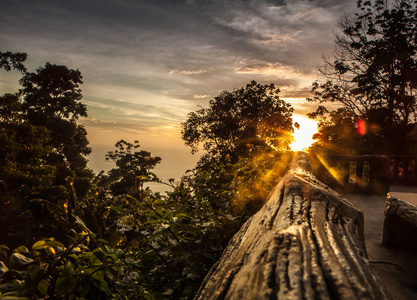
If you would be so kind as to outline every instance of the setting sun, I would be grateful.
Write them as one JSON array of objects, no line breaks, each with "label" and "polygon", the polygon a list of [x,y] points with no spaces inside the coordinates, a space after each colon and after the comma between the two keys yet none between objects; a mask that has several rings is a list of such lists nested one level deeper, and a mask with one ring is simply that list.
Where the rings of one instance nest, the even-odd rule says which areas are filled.
[{"label": "setting sun", "polygon": [[294,124],[296,123],[300,124],[298,130],[294,125],[294,140],[290,146],[293,151],[302,151],[306,149],[311,146],[314,141],[312,137],[317,131],[317,122],[306,117],[299,115],[293,115]]}]

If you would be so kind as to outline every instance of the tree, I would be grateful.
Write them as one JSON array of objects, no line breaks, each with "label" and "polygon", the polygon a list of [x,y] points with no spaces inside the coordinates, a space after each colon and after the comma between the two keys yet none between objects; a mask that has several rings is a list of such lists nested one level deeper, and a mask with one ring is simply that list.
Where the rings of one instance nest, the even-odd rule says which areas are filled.
[{"label": "tree", "polygon": [[23,63],[27,58],[27,54],[25,53],[17,53],[19,52],[13,53],[9,51],[8,51],[6,52],[0,52],[0,69],[3,69],[7,71],[16,70],[22,73],[25,73],[27,69],[26,68]]},{"label": "tree", "polygon": [[253,81],[246,86],[232,92],[224,91],[218,96],[211,100],[208,108],[202,108],[196,112],[189,113],[187,121],[182,124],[182,137],[186,145],[191,147],[194,154],[197,150],[197,146],[201,143],[210,158],[218,159],[230,155],[232,162],[236,162],[240,156],[247,156],[251,153],[256,153],[271,149],[282,150],[287,149],[291,139],[292,127],[292,116],[293,108],[278,97],[279,89],[275,88],[274,84],[262,85]]},{"label": "tree", "polygon": [[53,65],[47,62],[46,65],[37,69],[35,73],[26,73],[20,81],[21,85],[23,86],[22,93],[24,97],[24,109],[27,114],[29,119],[32,123],[43,122],[42,118],[53,119],[77,120],[80,116],[87,117],[87,111],[86,106],[80,102],[82,95],[79,86],[82,82],[82,77],[80,71],[69,69],[65,66]]},{"label": "tree", "polygon": [[[202,108],[196,112],[190,113],[186,122],[182,123],[182,137],[186,145],[191,147],[194,154],[197,150],[197,146],[201,143],[207,153],[200,160],[192,173],[187,174],[186,180],[193,183],[195,193],[202,199],[209,202],[213,208],[224,210],[237,215],[242,214],[252,215],[261,207],[271,187],[271,183],[282,170],[277,167],[276,162],[281,160],[282,153],[287,150],[291,140],[292,126],[292,107],[279,98],[279,89],[275,88],[274,84],[262,85],[254,81],[244,87],[232,92],[225,91],[210,101],[208,108]],[[267,174],[274,175],[267,179]]]},{"label": "tree", "polygon": [[[53,149],[48,157],[48,163],[53,166],[57,167],[58,171],[55,180],[55,185],[65,185],[68,178],[72,177],[79,187],[86,185],[79,182],[89,181],[93,176],[92,172],[86,169],[87,165],[86,156],[92,151],[88,144],[87,133],[84,126],[77,124],[78,117],[87,117],[87,112],[86,105],[81,103],[82,95],[79,87],[82,82],[82,77],[79,70],[69,69],[65,66],[53,65],[47,62],[46,65],[37,69],[35,73],[26,73],[20,81],[23,88],[21,91],[23,100],[22,105],[22,111],[27,122],[36,126],[44,126],[49,130],[51,137],[51,145]],[[77,190],[77,193],[84,193],[88,188],[83,188],[83,191]]]},{"label": "tree", "polygon": [[[0,54],[0,67],[7,70],[16,69],[24,73],[20,82],[24,88],[15,94],[7,94],[0,96],[0,187],[2,191],[0,198],[1,211],[0,222],[3,229],[3,238],[9,238],[15,242],[24,242],[17,237],[22,232],[26,236],[34,236],[32,230],[42,227],[44,232],[48,231],[45,227],[52,226],[53,218],[42,205],[37,205],[31,200],[38,199],[44,199],[53,203],[65,202],[69,211],[74,209],[76,196],[81,196],[88,191],[94,173],[86,167],[86,157],[90,152],[85,128],[77,124],[78,116],[87,116],[86,107],[80,101],[82,96],[78,85],[82,83],[80,71],[71,70],[64,66],[57,66],[47,63],[44,68],[39,68],[36,73],[27,73],[23,63],[27,54],[6,52]],[[26,222],[18,221],[19,226],[11,222],[13,215],[25,216]],[[24,223],[25,228],[21,231],[18,227]]]},{"label": "tree", "polygon": [[333,103],[343,107],[352,117],[352,123],[357,119],[364,121],[369,129],[367,133],[368,140],[380,140],[378,144],[368,145],[368,151],[372,152],[382,148],[385,153],[399,151],[391,146],[403,142],[406,132],[412,128],[408,125],[416,118],[416,99],[414,95],[417,87],[417,63],[416,59],[417,43],[417,3],[406,0],[395,1],[392,5],[389,1],[377,0],[373,1],[358,1],[359,12],[353,17],[345,17],[340,24],[342,32],[336,35],[336,48],[333,59],[325,59],[324,65],[320,70],[327,80],[321,83],[315,82],[312,89],[314,97],[307,100],[321,104],[316,112],[310,116],[325,116],[330,112],[323,107],[323,103]]},{"label": "tree", "polygon": [[56,172],[55,168],[47,164],[47,157],[51,150],[49,130],[42,126],[35,126],[22,120],[20,99],[18,94],[5,94],[0,97],[0,188],[0,225],[2,232],[0,243],[5,242],[11,245],[28,241],[31,236],[34,222],[32,207],[30,200],[34,198],[43,198],[50,194]]},{"label": "tree", "polygon": [[330,154],[335,154],[350,155],[361,154],[365,151],[363,143],[363,139],[356,128],[358,119],[349,110],[342,107],[336,110],[330,111],[328,118],[321,120],[318,127],[318,132],[312,138],[319,140],[310,149],[311,151],[316,152],[323,149]]},{"label": "tree", "polygon": [[120,140],[114,146],[118,149],[114,151],[109,151],[106,155],[106,161],[115,161],[116,167],[108,172],[108,178],[112,183],[110,188],[114,196],[126,194],[130,194],[133,196],[141,196],[139,188],[143,191],[143,182],[146,180],[150,180],[150,170],[154,168],[161,160],[161,158],[157,156],[153,157],[150,152],[143,150],[137,151],[140,147],[138,140],[132,144],[124,140]]}]

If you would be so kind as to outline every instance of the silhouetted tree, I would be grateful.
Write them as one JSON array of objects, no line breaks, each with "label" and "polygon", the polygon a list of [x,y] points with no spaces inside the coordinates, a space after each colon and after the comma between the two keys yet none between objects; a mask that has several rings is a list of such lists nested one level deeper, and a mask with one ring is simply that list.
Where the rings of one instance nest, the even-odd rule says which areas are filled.
[{"label": "silhouetted tree", "polygon": [[[399,151],[391,146],[404,142],[405,133],[412,128],[408,125],[416,118],[416,105],[415,90],[417,86],[417,63],[416,59],[417,41],[417,5],[415,1],[402,0],[393,2],[378,0],[374,1],[358,1],[359,12],[352,17],[345,17],[340,24],[342,32],[336,35],[336,48],[333,59],[325,59],[325,64],[320,70],[328,81],[320,83],[315,81],[312,90],[315,96],[309,100],[320,104],[318,110],[310,116],[327,116],[329,112],[322,104],[329,103],[340,104],[352,117],[352,123],[359,119],[363,120],[367,125],[367,136],[360,138],[368,142],[368,152],[382,151],[387,153]],[[379,143],[370,143],[370,141],[379,141]]]},{"label": "silhouetted tree", "polygon": [[[274,180],[279,172],[276,164],[283,152],[287,150],[292,138],[292,107],[279,98],[279,89],[272,84],[263,85],[253,82],[232,92],[224,91],[218,96],[211,100],[208,107],[189,114],[187,121],[182,124],[182,137],[186,145],[191,146],[193,154],[197,151],[197,147],[201,142],[206,153],[200,160],[192,173],[187,174],[186,181],[191,182],[198,196],[211,204],[215,209],[230,210],[231,213],[251,215],[259,209],[263,204]],[[271,178],[265,179],[262,175],[270,174]]]},{"label": "silhouetted tree", "polygon": [[21,91],[23,100],[22,105],[22,109],[26,121],[33,125],[46,127],[50,133],[52,150],[48,157],[48,163],[53,166],[57,167],[57,175],[55,179],[55,185],[66,185],[67,179],[71,177],[75,180],[78,187],[77,193],[83,193],[88,185],[86,182],[93,177],[92,172],[86,169],[87,165],[86,156],[92,151],[88,145],[87,134],[84,126],[77,124],[78,117],[87,117],[87,112],[86,105],[81,103],[82,94],[79,87],[82,82],[82,77],[80,71],[69,69],[65,66],[54,65],[47,63],[44,67],[38,68],[35,73],[26,73],[20,81],[23,88]]},{"label": "silhouetted tree", "polygon": [[182,124],[182,137],[186,145],[191,147],[194,154],[197,150],[197,146],[201,143],[210,158],[218,159],[227,155],[231,157],[232,162],[236,162],[239,157],[267,150],[286,150],[291,140],[292,126],[292,107],[279,98],[279,89],[275,88],[274,84],[262,85],[253,81],[245,87],[232,92],[224,91],[218,96],[211,100],[208,108],[203,108],[195,112],[189,113],[187,121]]},{"label": "silhouetted tree", "polygon": [[45,127],[32,125],[22,121],[19,97],[15,94],[6,94],[0,97],[0,192],[0,226],[1,230],[0,243],[6,243],[16,246],[22,243],[29,242],[33,236],[34,221],[31,200],[35,198],[44,198],[57,191],[52,189],[56,168],[47,164],[47,157],[52,149],[49,145],[49,132]]},{"label": "silhouetted tree", "polygon": [[115,162],[117,168],[114,168],[108,172],[108,178],[112,183],[110,187],[112,194],[116,196],[118,195],[129,194],[140,198],[140,192],[143,188],[143,182],[146,181],[146,177],[150,176],[150,170],[154,168],[161,160],[161,158],[156,156],[151,156],[150,152],[143,150],[138,150],[140,146],[138,141],[134,141],[134,144],[124,141],[126,140],[120,140],[114,146],[118,149],[114,151],[109,151],[106,155],[106,160]]},{"label": "silhouetted tree", "polygon": [[9,51],[5,52],[0,52],[0,69],[3,69],[7,71],[16,70],[22,73],[25,73],[27,69],[26,68],[23,63],[27,58],[27,54],[25,53],[17,53],[19,52],[14,53]]},{"label": "silhouetted tree", "polygon": [[[0,196],[0,225],[3,229],[2,237],[17,243],[29,242],[29,238],[37,235],[32,231],[43,226],[43,231],[47,234],[47,226],[52,225],[54,218],[47,211],[44,206],[35,204],[32,199],[44,199],[56,204],[60,200],[67,203],[68,212],[74,209],[76,196],[81,196],[88,191],[94,173],[86,167],[86,155],[91,151],[88,145],[85,128],[77,124],[78,116],[86,116],[86,106],[80,103],[81,95],[78,85],[82,82],[80,72],[71,70],[64,66],[55,66],[48,63],[44,68],[39,68],[36,73],[29,73],[25,72],[20,82],[24,88],[15,94],[5,94],[0,97],[0,188],[2,192]],[[1,67],[7,70],[17,69],[23,72],[24,68],[23,64],[26,54],[15,55],[8,52],[2,54],[2,63]],[[24,220],[13,222],[13,218],[17,216],[24,216]],[[37,217],[32,219],[33,213]]]}]

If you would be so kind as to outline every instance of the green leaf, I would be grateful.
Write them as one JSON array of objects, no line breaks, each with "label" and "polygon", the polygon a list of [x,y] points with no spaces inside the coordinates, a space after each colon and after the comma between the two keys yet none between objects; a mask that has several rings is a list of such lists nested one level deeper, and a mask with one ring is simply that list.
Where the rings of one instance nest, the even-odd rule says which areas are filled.
[{"label": "green leaf", "polygon": [[100,238],[99,239],[98,238],[96,242],[99,243],[108,244],[108,241],[104,239]]},{"label": "green leaf", "polygon": [[105,260],[105,255],[104,251],[100,248],[98,248],[94,250],[93,253],[96,258],[102,262],[106,261]]},{"label": "green leaf", "polygon": [[78,255],[79,260],[80,259],[86,259],[90,261],[93,260],[90,258],[94,255],[93,254],[92,252],[84,252]]},{"label": "green leaf", "polygon": [[88,280],[82,280],[78,287],[78,292],[79,290],[80,296],[85,299],[89,291],[90,285],[90,284]]},{"label": "green leaf", "polygon": [[191,216],[187,215],[189,214],[183,213],[179,213],[175,215],[175,217],[183,219],[191,219]]},{"label": "green leaf", "polygon": [[202,190],[198,190],[200,191],[196,192],[195,196],[197,201],[200,201],[198,202],[202,201],[204,195],[204,191]]},{"label": "green leaf", "polygon": [[171,289],[167,289],[163,294],[162,292],[163,295],[170,296],[173,294],[173,290]]},{"label": "green leaf", "polygon": [[62,271],[62,275],[63,275],[68,277],[74,275],[75,273],[74,267],[72,263],[69,261],[66,262],[63,272]]},{"label": "green leaf", "polygon": [[47,245],[45,249],[48,255],[55,255],[56,253],[55,248],[48,246]]},{"label": "green leaf", "polygon": [[74,286],[75,282],[75,278],[73,277],[58,277],[55,284],[55,296],[60,297],[62,297]]},{"label": "green leaf", "polygon": [[138,181],[139,180],[146,181],[150,181],[151,180],[149,176],[143,175],[139,175],[141,176],[137,176]]},{"label": "green leaf", "polygon": [[64,249],[65,247],[61,242],[53,240],[49,240],[51,241],[46,241],[46,245],[56,248],[60,248]]},{"label": "green leaf", "polygon": [[15,297],[16,293],[14,292],[8,292],[10,293],[1,294],[0,296],[0,300],[28,300],[30,299],[26,297],[16,296]]},{"label": "green leaf", "polygon": [[9,270],[6,266],[1,260],[0,262],[0,277],[2,276]]},{"label": "green leaf", "polygon": [[41,295],[45,296],[47,294],[48,288],[49,285],[47,280],[44,279],[42,280],[38,283],[36,287],[41,294]]},{"label": "green leaf", "polygon": [[9,267],[12,269],[17,269],[21,267],[31,263],[35,261],[34,260],[23,255],[19,253],[14,253],[10,256],[9,263]]},{"label": "green leaf", "polygon": [[46,241],[42,240],[40,241],[39,241],[34,244],[33,243],[32,250],[38,250],[47,248],[46,247],[45,242]]},{"label": "green leaf", "polygon": [[122,207],[118,206],[111,206],[110,209],[117,212],[124,212],[124,209]]},{"label": "green leaf", "polygon": [[0,245],[0,255],[2,255],[4,259],[7,259],[7,250],[11,250],[5,245]]},{"label": "green leaf", "polygon": [[108,241],[108,245],[113,248],[115,248],[120,241],[122,237],[121,233],[118,231],[116,222],[115,223],[111,225],[106,232],[107,235],[109,235]]},{"label": "green leaf", "polygon": [[156,174],[152,172],[148,172],[148,174],[152,177],[151,180],[152,181],[160,182],[158,181],[160,181]]},{"label": "green leaf", "polygon": [[22,245],[23,246],[20,246],[14,249],[14,252],[22,253],[26,254],[30,254],[30,252],[27,247],[26,247]]},{"label": "green leaf", "polygon": [[103,272],[102,271],[98,271],[100,272],[97,272],[92,275],[91,282],[101,291],[103,291],[109,295],[113,294],[112,293],[107,283],[104,278]]},{"label": "green leaf", "polygon": [[81,218],[76,215],[73,214],[73,216],[75,219],[76,223],[80,225],[82,229],[91,234],[92,234],[92,233],[85,224],[82,220]]}]

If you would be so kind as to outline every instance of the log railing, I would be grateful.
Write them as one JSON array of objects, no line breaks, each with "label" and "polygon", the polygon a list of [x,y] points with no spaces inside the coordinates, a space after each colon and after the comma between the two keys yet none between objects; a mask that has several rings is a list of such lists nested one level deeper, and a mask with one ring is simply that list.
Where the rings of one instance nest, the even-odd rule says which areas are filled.
[{"label": "log railing", "polygon": [[389,157],[389,172],[390,180],[392,184],[405,185],[417,185],[417,156],[413,155],[393,155]]},{"label": "log railing", "polygon": [[373,193],[386,194],[389,190],[389,185],[393,184],[402,185],[417,185],[417,156],[409,155],[360,155],[353,156],[331,155],[322,156],[318,155],[312,155],[312,159],[315,171],[321,181],[337,190],[342,190],[345,192],[352,192]]},{"label": "log railing", "polygon": [[387,299],[389,296],[372,269],[368,260],[364,242],[364,223],[363,214],[344,198],[317,179],[313,173],[313,168],[307,156],[301,152],[294,160],[290,169],[276,187],[270,198],[261,210],[249,219],[229,243],[218,262],[214,265],[205,279],[195,299]]},{"label": "log railing", "polygon": [[312,156],[312,160],[315,168],[315,172],[320,180],[334,189],[345,192],[354,192],[386,194],[389,190],[389,184],[390,180],[389,171],[389,160],[388,156],[376,155],[351,156],[333,155],[322,156],[318,155]]}]

